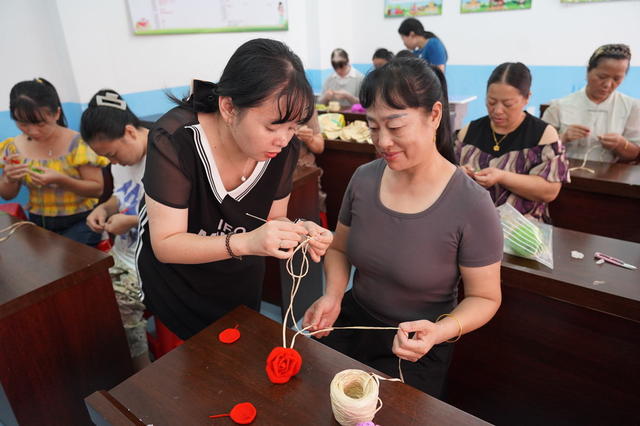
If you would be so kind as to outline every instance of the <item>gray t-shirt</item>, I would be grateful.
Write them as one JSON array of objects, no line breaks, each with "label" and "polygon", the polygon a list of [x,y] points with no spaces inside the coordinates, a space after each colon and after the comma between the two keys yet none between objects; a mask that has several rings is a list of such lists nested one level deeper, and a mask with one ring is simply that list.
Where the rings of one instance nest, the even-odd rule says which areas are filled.
[{"label": "gray t-shirt", "polygon": [[439,197],[426,211],[414,214],[399,213],[386,208],[380,200],[380,185],[386,162],[380,159],[357,168],[345,193],[338,221],[350,228],[347,249],[348,260],[357,269],[352,290],[355,300],[374,317],[389,324],[421,319],[435,320],[440,314],[450,312],[457,303],[457,290],[460,277],[459,266],[478,267],[490,265],[502,259],[503,245],[502,232],[498,214],[487,191],[469,178],[458,168]]}]

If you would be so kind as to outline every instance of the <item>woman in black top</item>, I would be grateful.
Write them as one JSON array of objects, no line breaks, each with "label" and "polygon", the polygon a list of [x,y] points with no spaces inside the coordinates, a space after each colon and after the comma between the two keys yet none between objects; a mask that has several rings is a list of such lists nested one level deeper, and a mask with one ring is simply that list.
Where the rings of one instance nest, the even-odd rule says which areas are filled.
[{"label": "woman in black top", "polygon": [[304,236],[311,236],[309,255],[318,262],[332,240],[332,234],[312,222],[292,223],[286,219],[287,206],[300,145],[293,136],[298,124],[308,121],[313,112],[314,98],[299,58],[281,42],[264,39],[256,39],[243,44],[230,59],[218,84],[195,81],[191,96],[159,119],[149,136],[147,164],[143,181],[146,193],[145,204],[140,211],[141,236],[137,259],[146,305],[173,332],[183,339],[187,339],[241,303],[258,310],[264,271],[264,255],[286,260]]},{"label": "woman in black top", "polygon": [[530,98],[531,76],[529,69],[523,63],[503,63],[493,71],[488,81],[486,103],[488,115],[471,122],[458,133],[455,143],[455,153],[458,161],[470,177],[488,190],[496,206],[509,203],[522,214],[538,221],[550,222],[547,205],[556,198],[563,182],[568,181],[568,163],[564,155],[565,150],[555,129],[550,125],[526,112],[525,108]]}]

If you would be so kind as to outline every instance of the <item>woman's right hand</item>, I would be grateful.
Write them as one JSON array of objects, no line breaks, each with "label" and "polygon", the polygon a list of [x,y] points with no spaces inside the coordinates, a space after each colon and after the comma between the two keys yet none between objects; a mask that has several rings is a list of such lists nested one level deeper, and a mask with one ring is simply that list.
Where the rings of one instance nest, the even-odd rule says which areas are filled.
[{"label": "woman's right hand", "polygon": [[[309,307],[305,313],[303,321],[303,327],[311,326],[309,331],[314,331],[332,327],[339,315],[341,310],[341,306],[342,298],[329,295],[324,295],[317,300]],[[321,333],[315,334],[315,337],[321,338],[330,334],[330,331],[326,331]]]},{"label": "woman's right hand", "polygon": [[5,158],[4,175],[10,182],[17,183],[27,175],[29,171],[29,165],[21,162],[19,155],[15,154]]},{"label": "woman's right hand", "polygon": [[303,225],[294,223],[287,220],[281,220],[275,219],[267,222],[255,230],[246,234],[245,250],[241,250],[241,254],[263,256],[272,256],[281,259],[287,259],[293,255],[293,251],[308,233],[306,229]]},{"label": "woman's right hand", "polygon": [[562,141],[566,143],[589,136],[590,132],[590,128],[582,125],[573,124],[575,125],[569,125],[566,131],[562,136]]},{"label": "woman's right hand", "polygon": [[296,131],[296,135],[300,140],[306,144],[308,144],[312,142],[313,138],[313,130],[309,127],[305,125],[301,125]]},{"label": "woman's right hand", "polygon": [[108,216],[106,209],[101,205],[99,205],[89,214],[86,220],[87,225],[92,231],[100,233],[100,232],[104,231],[105,224]]}]

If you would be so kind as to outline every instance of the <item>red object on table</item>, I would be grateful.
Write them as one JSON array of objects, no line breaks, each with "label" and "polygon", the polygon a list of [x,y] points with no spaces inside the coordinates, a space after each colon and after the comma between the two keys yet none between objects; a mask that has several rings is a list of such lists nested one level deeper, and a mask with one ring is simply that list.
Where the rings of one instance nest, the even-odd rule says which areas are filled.
[{"label": "red object on table", "polygon": [[22,220],[27,220],[26,214],[19,203],[4,203],[0,205],[0,211],[3,211],[9,214]]}]

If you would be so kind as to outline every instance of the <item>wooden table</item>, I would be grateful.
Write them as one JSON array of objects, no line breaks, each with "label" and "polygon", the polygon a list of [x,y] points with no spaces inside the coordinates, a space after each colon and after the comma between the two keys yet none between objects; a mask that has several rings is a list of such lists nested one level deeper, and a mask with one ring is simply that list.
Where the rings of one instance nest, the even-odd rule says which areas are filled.
[{"label": "wooden table", "polygon": [[[76,425],[91,424],[82,399],[98,389],[108,388],[122,381],[132,373],[131,361],[108,270],[113,263],[111,256],[38,227],[26,225],[20,228],[0,245],[0,425]],[[4,228],[18,220],[5,214],[0,214],[0,228]]]},{"label": "wooden table", "polygon": [[[288,384],[274,385],[268,379],[264,369],[266,357],[274,347],[282,344],[281,325],[244,307],[239,307],[189,340],[184,344],[105,394],[94,393],[86,401],[97,425],[106,417],[114,418],[120,413],[121,424],[137,424],[132,421],[127,422],[125,415],[134,416],[144,424],[165,425],[191,425],[232,424],[227,418],[214,423],[207,415],[227,413],[236,403],[249,401],[258,409],[254,425],[338,425],[333,418],[329,395],[329,385],[334,375],[343,370],[351,368],[373,371],[369,368],[317,342],[304,338],[296,339],[296,348],[304,359],[301,371]],[[402,383],[382,381],[380,388],[380,396],[384,404],[375,417],[376,423],[383,425],[458,425],[481,424],[482,421]],[[234,344],[226,345],[219,342],[216,337],[220,331],[238,325],[243,336]]]},{"label": "wooden table", "polygon": [[[565,183],[556,200],[549,205],[550,214],[555,226],[613,238],[636,242],[640,242],[640,165],[632,165],[620,163],[587,162],[586,167],[595,170],[595,175],[583,170],[571,171],[571,183]],[[570,159],[571,167],[579,166],[581,161]]]},{"label": "wooden table", "polygon": [[374,160],[377,156],[375,147],[371,144],[365,143],[350,142],[338,140],[325,140],[325,149],[323,153],[316,156],[316,161],[319,167],[323,168],[322,185],[323,189],[327,194],[326,204],[327,210],[327,217],[330,229],[334,230],[336,225],[340,207],[345,192],[352,175],[359,166]]},{"label": "wooden table", "polygon": [[[293,187],[287,213],[289,219],[303,218],[320,224],[319,213],[319,204],[318,181],[320,174],[320,169],[316,167],[300,167],[295,170],[293,181]],[[266,257],[266,268],[263,289],[263,300],[281,307],[283,317],[288,306],[292,282],[283,262],[271,257]],[[309,271],[302,281],[296,300],[295,313],[297,317],[301,317],[309,306],[323,294],[322,266],[311,261]],[[300,256],[296,255],[296,266],[301,260]]]},{"label": "wooden table", "polygon": [[[632,271],[609,264],[597,265],[593,260],[593,252],[601,251],[640,266],[640,244],[554,228],[554,270],[550,269],[535,262],[505,254],[502,269],[502,306],[493,320],[481,329],[464,336],[456,346],[449,377],[449,403],[495,424],[637,424],[640,397],[640,270]],[[584,260],[570,258],[570,250],[577,250],[585,254]]]}]

